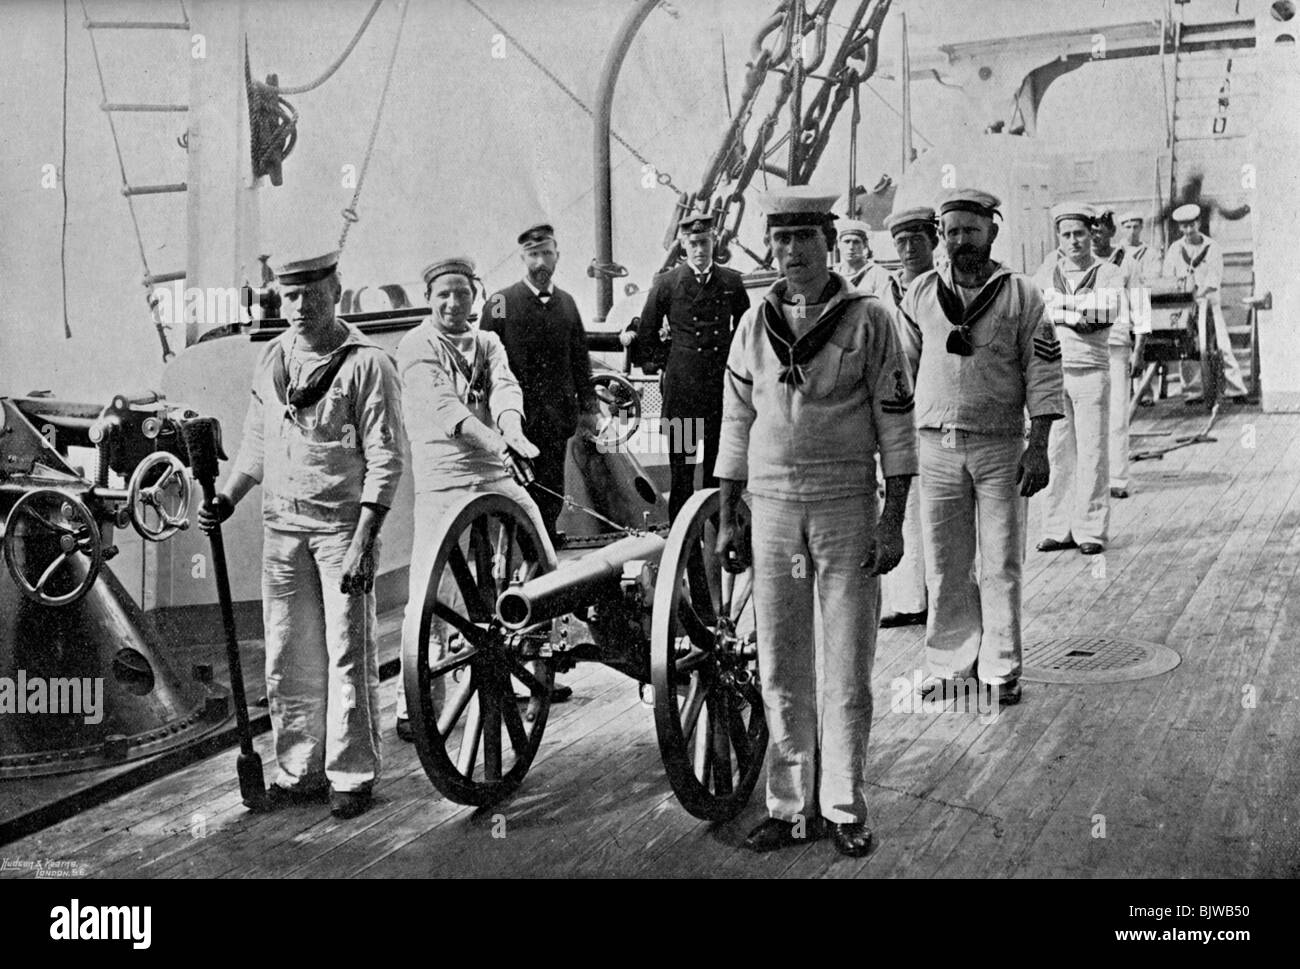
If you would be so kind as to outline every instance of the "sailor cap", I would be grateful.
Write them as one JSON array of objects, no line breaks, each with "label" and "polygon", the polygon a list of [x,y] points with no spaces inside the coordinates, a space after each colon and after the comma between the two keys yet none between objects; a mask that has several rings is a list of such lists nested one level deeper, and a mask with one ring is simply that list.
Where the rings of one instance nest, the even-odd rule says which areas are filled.
[{"label": "sailor cap", "polygon": [[829,211],[839,198],[839,193],[827,193],[810,185],[788,187],[756,194],[757,201],[767,216],[767,226],[772,227],[822,226],[830,225],[837,217]]},{"label": "sailor cap", "polygon": [[1126,210],[1117,217],[1117,224],[1122,225],[1134,221],[1141,223],[1145,221],[1145,216],[1136,210]]},{"label": "sailor cap", "polygon": [[1067,220],[1079,220],[1088,225],[1092,225],[1096,218],[1096,210],[1086,202],[1076,201],[1065,201],[1054,205],[1051,210],[1053,225],[1057,225],[1061,222]]},{"label": "sailor cap", "polygon": [[542,222],[530,226],[520,233],[517,239],[518,244],[525,250],[530,250],[555,241],[555,230],[550,223]]},{"label": "sailor cap", "polygon": [[933,229],[936,222],[936,212],[931,206],[918,206],[897,211],[889,215],[884,221],[884,226],[891,234],[895,234],[904,229],[922,226],[928,226]]},{"label": "sailor cap", "polygon": [[842,239],[846,236],[851,235],[858,235],[865,242],[868,238],[870,228],[868,224],[862,221],[847,219],[838,223],[838,237]]},{"label": "sailor cap", "polygon": [[440,259],[432,263],[423,270],[422,277],[427,288],[437,276],[449,274],[458,274],[463,275],[472,280],[475,276],[476,270],[475,263],[471,258],[464,256],[454,256]]},{"label": "sailor cap", "polygon": [[1171,215],[1172,220],[1177,223],[1193,222],[1198,221],[1201,215],[1201,210],[1200,206],[1194,203],[1187,203],[1174,209]]},{"label": "sailor cap", "polygon": [[951,190],[941,199],[939,213],[943,215],[952,211],[968,211],[990,218],[999,214],[1001,202],[995,195],[978,189],[965,188]]},{"label": "sailor cap", "polygon": [[283,285],[305,285],[326,278],[336,271],[341,251],[335,250],[324,255],[285,262],[274,269],[278,282]]}]

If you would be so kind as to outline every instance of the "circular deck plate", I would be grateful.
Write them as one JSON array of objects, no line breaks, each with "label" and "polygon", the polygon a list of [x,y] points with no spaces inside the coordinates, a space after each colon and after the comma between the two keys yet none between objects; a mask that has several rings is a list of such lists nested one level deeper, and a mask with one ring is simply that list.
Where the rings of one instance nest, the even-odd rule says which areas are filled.
[{"label": "circular deck plate", "polygon": [[1136,680],[1158,675],[1174,669],[1181,661],[1180,655],[1169,647],[1144,641],[1090,636],[1068,636],[1030,642],[1024,645],[1022,676],[1025,680],[1055,683],[1108,683]]}]

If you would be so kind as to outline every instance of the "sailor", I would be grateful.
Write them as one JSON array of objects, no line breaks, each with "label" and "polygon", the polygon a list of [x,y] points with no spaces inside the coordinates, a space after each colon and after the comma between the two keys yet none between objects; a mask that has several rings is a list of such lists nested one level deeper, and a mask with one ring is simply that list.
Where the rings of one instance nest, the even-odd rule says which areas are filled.
[{"label": "sailor", "polygon": [[1092,247],[1093,208],[1084,202],[1062,202],[1051,209],[1059,244],[1057,262],[1040,270],[1035,279],[1045,297],[1048,315],[1060,341],[1064,378],[1063,419],[1052,428],[1048,458],[1055,472],[1046,493],[1042,539],[1037,545],[1039,552],[1077,548],[1083,555],[1101,554],[1107,541],[1110,509],[1109,496],[1110,336],[1115,325],[1122,326],[1126,360],[1128,335],[1126,273],[1112,261],[1095,258]]},{"label": "sailor", "polygon": [[573,297],[552,283],[559,252],[552,225],[540,222],[519,233],[520,258],[526,269],[525,278],[489,297],[480,329],[499,335],[523,393],[526,417],[525,429],[528,439],[540,449],[533,468],[538,488],[532,490],[549,534],[557,549],[564,545],[556,526],[565,494],[565,466],[568,440],[579,427],[593,436],[598,428],[598,405],[591,382],[591,368],[582,318]]},{"label": "sailor", "polygon": [[882,294],[890,288],[890,275],[886,269],[872,260],[868,237],[870,228],[866,222],[845,219],[838,226],[838,241],[843,260],[836,268],[836,272],[849,280],[850,284],[866,293],[883,298]]},{"label": "sailor", "polygon": [[1160,277],[1161,262],[1160,253],[1154,248],[1141,240],[1144,224],[1144,216],[1136,210],[1128,210],[1121,213],[1117,219],[1121,232],[1121,246],[1127,254],[1126,259],[1129,264],[1134,267],[1131,271],[1139,284]]},{"label": "sailor", "polygon": [[[895,567],[903,553],[902,523],[910,479],[917,469],[911,381],[889,311],[880,301],[863,295],[827,267],[827,254],[836,237],[830,208],[836,197],[802,185],[759,196],[767,215],[767,239],[782,274],[759,305],[745,313],[732,341],[725,380],[723,429],[717,471],[721,484],[721,509],[717,548],[730,571],[743,569],[751,556],[744,530],[746,517],[752,524],[753,593],[764,706],[770,737],[767,758],[767,819],[751,832],[745,844],[754,851],[768,851],[819,836],[826,820],[838,851],[851,856],[865,855],[872,843],[867,811],[866,750],[872,715],[871,675],[879,614],[877,577]],[[886,482],[885,507],[878,520],[874,465],[878,451]],[[814,627],[814,577],[821,623]],[[741,501],[748,488],[753,512]]]},{"label": "sailor", "polygon": [[[909,491],[904,524],[904,554],[899,566],[881,579],[882,613],[881,628],[924,624],[927,619],[927,597],[925,581],[925,556],[921,522],[921,487],[918,479]],[[901,340],[905,340],[903,319],[897,315],[903,296],[917,277],[934,268],[934,251],[938,241],[936,215],[933,207],[921,206],[896,211],[886,218],[884,226],[890,232],[901,261],[901,269],[891,276],[892,287],[886,300],[894,312]]]},{"label": "sailor", "polygon": [[[1225,396],[1228,401],[1239,403],[1246,401],[1247,392],[1231,343],[1221,304],[1221,290],[1223,274],[1223,254],[1221,246],[1200,230],[1201,207],[1190,203],[1178,207],[1172,213],[1172,219],[1178,226],[1181,236],[1168,250],[1164,260],[1162,275],[1180,280],[1185,288],[1194,294],[1200,312],[1209,314],[1213,321],[1213,332],[1223,363],[1223,373],[1227,388]],[[1180,366],[1185,404],[1198,404],[1202,398],[1200,362],[1184,361]],[[1210,323],[1207,319],[1206,332],[1210,331]]]},{"label": "sailor", "polygon": [[1097,259],[1107,261],[1121,268],[1126,268],[1127,253],[1125,249],[1113,245],[1113,240],[1117,230],[1113,209],[1103,205],[1091,205],[1090,208],[1093,213],[1090,231],[1090,241],[1092,252]]},{"label": "sailor", "polygon": [[[498,335],[471,326],[471,313],[478,281],[473,260],[463,256],[438,259],[422,272],[432,316],[404,336],[396,351],[414,476],[414,526],[408,597],[402,627],[403,653],[417,640],[429,577],[437,551],[436,538],[450,508],[466,495],[488,491],[509,496],[525,510],[541,534],[544,554],[553,568],[556,560],[538,506],[506,468],[509,452],[529,460],[536,458],[539,450],[524,434],[525,401]],[[409,723],[405,690],[398,688],[397,733],[405,742],[415,740]],[[434,631],[438,643],[432,658],[445,654],[448,638],[447,628],[439,622]]]},{"label": "sailor", "polygon": [[[1061,350],[1040,293],[1031,280],[991,258],[1000,201],[978,189],[954,189],[940,203],[941,234],[948,247],[950,267],[921,274],[905,293],[900,311],[907,336],[904,346],[916,374],[916,403],[929,611],[925,654],[929,675],[921,688],[923,695],[957,689],[955,681],[974,678],[1003,704],[1019,702],[1021,694],[1021,571],[1023,555],[1023,500],[1046,486],[1050,478],[1047,451],[1050,423],[1062,415]],[[1032,424],[1026,445],[1024,427],[1026,411]]]},{"label": "sailor", "polygon": [[[1130,411],[1133,377],[1139,375],[1146,337],[1150,332],[1151,306],[1147,280],[1159,276],[1159,255],[1141,241],[1143,219],[1140,213],[1129,209],[1117,217],[1124,241],[1116,251],[1125,254],[1119,266],[1124,270],[1128,312],[1126,319],[1117,320],[1110,332],[1109,343],[1111,389],[1109,419],[1109,486],[1111,498],[1121,499],[1129,497]],[[1094,229],[1094,255],[1098,255],[1097,234]]]},{"label": "sailor", "polygon": [[262,583],[267,691],[279,777],[269,792],[272,805],[328,798],[333,815],[349,819],[367,810],[380,772],[379,678],[374,590],[379,531],[403,470],[403,429],[398,376],[388,353],[334,315],[341,289],[337,253],[288,263],[276,271],[291,326],[268,345],[255,370],[239,455],[222,490],[198,516],[205,531],[225,520],[254,485],[261,483],[264,530]]},{"label": "sailor", "polygon": [[679,222],[679,241],[687,261],[655,278],[636,326],[633,359],[639,365],[664,366],[660,432],[668,437],[671,484],[669,507],[671,521],[693,493],[695,466],[686,464],[687,447],[698,448],[701,429],[703,442],[703,487],[716,487],[714,472],[722,419],[722,383],[731,336],[737,321],[750,305],[741,273],[714,263],[714,221],[708,213],[693,212]]}]

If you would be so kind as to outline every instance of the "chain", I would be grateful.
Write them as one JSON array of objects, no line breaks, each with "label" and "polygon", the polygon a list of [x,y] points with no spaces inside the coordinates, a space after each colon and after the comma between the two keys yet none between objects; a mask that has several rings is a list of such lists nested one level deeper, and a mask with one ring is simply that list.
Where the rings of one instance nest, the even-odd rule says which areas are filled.
[{"label": "chain", "polygon": [[[556,75],[548,68],[526,47],[515,38],[506,27],[494,18],[474,0],[465,0],[470,6],[495,27],[497,31],[522,53],[527,60],[531,63],[577,106],[590,117],[595,118],[594,111]],[[683,194],[667,172],[663,172],[627,140],[611,127],[611,137],[628,151],[643,166],[654,170],[658,183],[670,188],[679,196]],[[675,11],[668,11],[672,16],[676,16]]]}]

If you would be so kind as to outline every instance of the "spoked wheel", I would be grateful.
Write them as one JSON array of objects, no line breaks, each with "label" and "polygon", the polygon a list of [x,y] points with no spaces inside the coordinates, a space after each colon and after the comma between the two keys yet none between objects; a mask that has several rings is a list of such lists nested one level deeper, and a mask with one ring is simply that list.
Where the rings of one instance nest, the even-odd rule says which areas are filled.
[{"label": "spoked wheel", "polygon": [[103,549],[99,528],[90,510],[77,498],[56,489],[40,488],[26,493],[15,502],[6,520],[2,544],[5,562],[15,583],[26,598],[46,606],[68,606],[82,599],[93,586],[103,561]]},{"label": "spoked wheel", "polygon": [[127,509],[131,523],[140,536],[149,541],[160,542],[189,527],[188,514],[191,498],[191,486],[185,467],[179,459],[171,453],[159,451],[152,454],[137,466],[128,483]]},{"label": "spoked wheel", "polygon": [[631,439],[639,425],[642,414],[641,398],[632,383],[620,374],[610,371],[598,371],[591,377],[591,384],[598,403],[600,414],[600,430],[596,438],[597,443],[611,449],[619,447]]},{"label": "spoked wheel", "polygon": [[403,648],[403,678],[416,747],[425,771],[441,793],[457,802],[482,807],[509,797],[520,785],[538,749],[549,711],[552,667],[547,651],[549,626],[510,634],[495,617],[496,598],[511,584],[551,570],[543,542],[524,509],[505,495],[486,493],[468,497],[449,511],[425,592],[418,641]]},{"label": "spoked wheel", "polygon": [[719,502],[716,488],[696,493],[677,516],[660,563],[652,621],[651,667],[658,741],[671,787],[686,810],[698,818],[713,821],[729,820],[744,808],[761,771],[768,735],[760,691],[752,592],[752,569],[738,576],[724,572],[715,550]]}]

